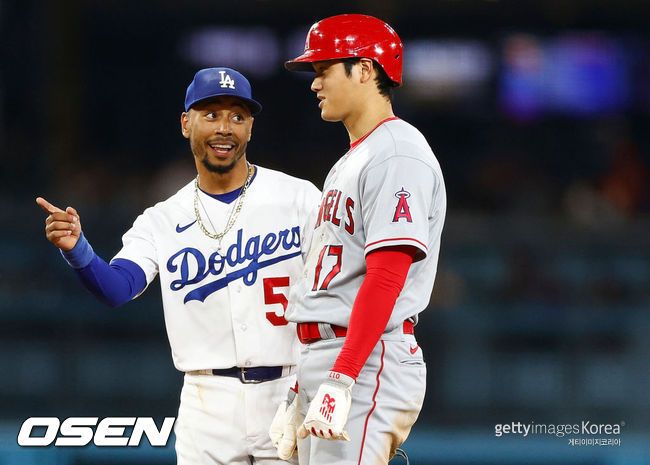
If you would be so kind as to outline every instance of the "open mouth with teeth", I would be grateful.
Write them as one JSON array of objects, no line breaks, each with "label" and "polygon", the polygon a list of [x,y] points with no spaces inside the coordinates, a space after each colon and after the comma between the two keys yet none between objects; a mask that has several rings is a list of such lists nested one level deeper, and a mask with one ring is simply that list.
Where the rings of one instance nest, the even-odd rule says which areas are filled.
[{"label": "open mouth with teeth", "polygon": [[212,143],[208,144],[209,146],[216,155],[222,157],[228,156],[232,151],[235,148],[236,144],[229,142],[221,142],[219,143]]}]

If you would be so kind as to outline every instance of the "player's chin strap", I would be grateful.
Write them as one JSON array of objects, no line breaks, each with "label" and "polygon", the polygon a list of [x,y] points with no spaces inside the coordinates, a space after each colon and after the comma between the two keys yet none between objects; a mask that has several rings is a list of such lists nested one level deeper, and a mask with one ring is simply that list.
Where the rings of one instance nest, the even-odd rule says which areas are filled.
[{"label": "player's chin strap", "polygon": [[394,457],[393,458],[397,456],[401,457],[406,461],[406,465],[410,465],[410,463],[407,455],[403,449],[397,448],[396,448]]}]

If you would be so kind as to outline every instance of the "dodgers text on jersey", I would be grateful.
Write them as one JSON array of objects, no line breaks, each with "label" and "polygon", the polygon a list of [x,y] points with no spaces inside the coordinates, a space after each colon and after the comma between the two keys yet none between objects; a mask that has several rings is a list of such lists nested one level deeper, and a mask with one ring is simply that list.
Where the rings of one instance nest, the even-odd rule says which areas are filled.
[{"label": "dodgers text on jersey", "polygon": [[[301,254],[300,226],[295,226],[290,229],[281,230],[277,234],[271,232],[263,238],[259,235],[251,236],[244,244],[243,230],[239,229],[237,233],[237,240],[229,246],[226,252],[222,255],[218,252],[211,253],[207,258],[202,251],[192,247],[186,247],[173,254],[167,261],[167,270],[171,273],[180,273],[179,277],[171,282],[170,287],[172,291],[179,291],[189,285],[201,283],[210,276],[215,276],[220,278],[195,288],[186,294],[184,303],[194,300],[203,302],[210,295],[224,288],[231,282],[241,278],[246,286],[251,286],[256,283],[258,270],[295,257]],[[227,264],[230,268],[244,264],[242,268],[230,272],[221,277]],[[280,248],[288,253],[261,260],[264,256],[271,256]]]}]

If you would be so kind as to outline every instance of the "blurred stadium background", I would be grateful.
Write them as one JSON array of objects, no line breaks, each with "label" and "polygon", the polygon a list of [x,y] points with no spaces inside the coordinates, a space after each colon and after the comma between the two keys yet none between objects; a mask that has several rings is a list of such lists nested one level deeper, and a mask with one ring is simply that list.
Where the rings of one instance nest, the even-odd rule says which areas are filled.
[{"label": "blurred stadium background", "polygon": [[[32,416],[152,416],[157,419],[176,415],[182,376],[172,367],[156,282],[141,298],[117,310],[105,308],[84,291],[43,234],[43,214],[33,201],[38,194],[61,206],[74,205],[81,215],[85,232],[99,254],[108,259],[119,249],[121,235],[144,208],[172,193],[194,175],[191,152],[178,127],[185,89],[197,68],[228,65],[248,75],[265,110],[256,120],[248,155],[252,162],[310,179],[320,187],[331,164],[347,149],[346,133],[340,125],[321,122],[307,77],[283,71],[282,60],[299,54],[309,25],[322,17],[347,12],[370,13],[391,23],[405,42],[405,85],[394,96],[396,114],[414,124],[426,135],[441,163],[446,178],[449,206],[435,291],[416,331],[428,363],[428,393],[423,412],[405,446],[413,464],[545,464],[633,465],[650,463],[650,39],[650,3],[638,0],[489,0],[371,0],[304,2],[285,0],[195,1],[0,0],[0,202],[3,216],[0,249],[0,465],[174,464],[173,444],[166,448],[19,448],[15,442],[20,423]],[[550,435],[495,437],[495,423],[573,424],[585,421],[623,425],[619,446],[571,446],[567,439]]]}]

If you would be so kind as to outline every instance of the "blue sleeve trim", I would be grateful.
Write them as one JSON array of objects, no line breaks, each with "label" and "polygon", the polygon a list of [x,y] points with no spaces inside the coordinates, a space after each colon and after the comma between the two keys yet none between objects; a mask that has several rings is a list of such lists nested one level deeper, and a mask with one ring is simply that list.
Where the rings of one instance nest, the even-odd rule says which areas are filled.
[{"label": "blue sleeve trim", "polygon": [[145,289],[147,284],[144,271],[132,261],[124,259],[116,259],[110,265],[97,255],[93,253],[93,258],[86,267],[73,269],[75,273],[86,288],[100,301],[112,307],[117,307],[131,300]]},{"label": "blue sleeve trim", "polygon": [[72,268],[78,269],[86,267],[92,260],[95,254],[91,246],[82,232],[75,246],[69,251],[59,250],[64,258]]},{"label": "blue sleeve trim", "polygon": [[118,258],[113,260],[112,260],[109,266],[117,272],[128,278],[130,285],[129,300],[132,299],[143,291],[147,286],[146,276],[144,270],[137,264],[131,260]]}]

